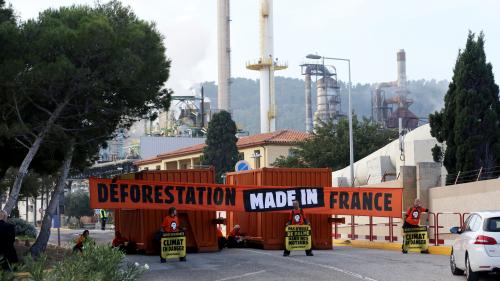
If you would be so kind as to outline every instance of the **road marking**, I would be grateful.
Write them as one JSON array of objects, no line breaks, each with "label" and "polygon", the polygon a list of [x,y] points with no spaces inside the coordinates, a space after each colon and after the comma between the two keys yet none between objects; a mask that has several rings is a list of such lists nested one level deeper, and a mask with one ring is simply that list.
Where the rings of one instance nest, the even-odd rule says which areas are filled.
[{"label": "road marking", "polygon": [[233,280],[245,277],[262,273],[266,272],[266,270],[261,270],[259,271],[246,273],[241,275],[234,276],[228,277],[221,279],[216,280],[216,281],[220,281]]},{"label": "road marking", "polygon": [[291,257],[287,257],[287,258],[270,254],[271,253],[258,252],[260,251],[246,249],[242,249],[240,250],[256,253],[258,254],[271,256],[275,258],[280,258],[289,261],[294,261],[299,263],[318,266],[324,268],[333,270],[362,280],[373,281],[377,281],[377,280],[357,273],[342,269],[337,267],[324,264],[317,263],[304,261]]}]

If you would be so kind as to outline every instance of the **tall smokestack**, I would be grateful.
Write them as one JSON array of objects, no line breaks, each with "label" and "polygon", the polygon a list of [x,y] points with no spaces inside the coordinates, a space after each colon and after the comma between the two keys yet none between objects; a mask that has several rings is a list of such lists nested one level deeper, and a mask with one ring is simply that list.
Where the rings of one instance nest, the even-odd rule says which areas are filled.
[{"label": "tall smokestack", "polygon": [[406,67],[406,58],[404,49],[400,49],[397,53],[397,82],[398,86],[401,90],[405,90],[407,88]]},{"label": "tall smokestack", "polygon": [[260,108],[261,112],[260,116],[261,120],[261,133],[270,132],[275,131],[275,119],[274,108],[271,107],[271,95],[274,95],[274,72],[271,67],[273,60],[273,54],[274,50],[273,45],[273,0],[260,0],[260,28],[261,32],[260,37],[260,55],[262,60],[270,60],[268,67],[263,67],[260,71]]},{"label": "tall smokestack", "polygon": [[312,111],[311,102],[311,76],[308,72],[305,76],[305,96],[306,116],[306,132],[312,133],[313,129]]},{"label": "tall smokestack", "polygon": [[276,130],[275,94],[274,71],[287,68],[286,64],[280,64],[274,56],[273,49],[273,0],[261,0],[260,3],[259,19],[260,25],[260,58],[255,62],[247,63],[246,68],[253,70],[258,70],[260,73],[260,113],[261,133],[272,132]]},{"label": "tall smokestack", "polygon": [[230,111],[230,11],[229,0],[218,0],[217,5],[217,22],[218,30],[217,28],[218,40],[218,109],[223,110]]}]

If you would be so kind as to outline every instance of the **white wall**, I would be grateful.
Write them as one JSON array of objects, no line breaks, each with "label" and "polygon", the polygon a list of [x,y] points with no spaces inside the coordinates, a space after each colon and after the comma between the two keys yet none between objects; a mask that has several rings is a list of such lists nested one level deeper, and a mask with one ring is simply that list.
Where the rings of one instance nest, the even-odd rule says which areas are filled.
[{"label": "white wall", "polygon": [[[438,141],[430,135],[430,125],[426,124],[415,129],[404,136],[404,157],[402,156],[399,144],[399,140],[395,140],[371,154],[354,163],[355,177],[355,185],[363,185],[376,183],[381,181],[384,173],[391,173],[400,174],[400,166],[415,166],[421,162],[433,162],[433,159],[431,150]],[[333,186],[347,186],[345,179],[350,179],[350,169],[349,166],[343,169],[332,172]],[[446,170],[442,167],[442,173],[446,174]],[[392,180],[392,176],[385,179]]]}]

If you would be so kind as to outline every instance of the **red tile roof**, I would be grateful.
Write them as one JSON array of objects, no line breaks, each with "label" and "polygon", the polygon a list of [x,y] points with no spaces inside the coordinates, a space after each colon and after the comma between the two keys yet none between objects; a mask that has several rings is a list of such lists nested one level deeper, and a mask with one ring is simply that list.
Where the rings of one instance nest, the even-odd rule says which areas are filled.
[{"label": "red tile roof", "polygon": [[258,134],[250,136],[240,138],[237,143],[238,148],[242,148],[255,146],[265,144],[290,145],[294,145],[304,141],[311,135],[307,134],[309,133],[290,130],[283,130],[269,133]]},{"label": "red tile roof", "polygon": [[[274,132],[258,134],[239,138],[237,142],[238,149],[264,145],[295,145],[306,140],[310,135],[309,133],[290,130],[282,130]],[[162,154],[155,157],[138,161],[134,164],[139,165],[155,163],[163,159],[187,155],[197,153],[202,153],[203,149],[206,145],[204,144],[198,144]]]}]

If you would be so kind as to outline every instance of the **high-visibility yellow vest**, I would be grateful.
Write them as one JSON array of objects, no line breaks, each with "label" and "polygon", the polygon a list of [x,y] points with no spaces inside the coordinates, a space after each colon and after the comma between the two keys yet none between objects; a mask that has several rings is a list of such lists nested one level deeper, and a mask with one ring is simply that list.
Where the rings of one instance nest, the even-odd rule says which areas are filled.
[{"label": "high-visibility yellow vest", "polygon": [[100,211],[100,218],[107,218],[107,214],[106,210],[102,209]]}]

